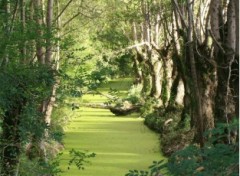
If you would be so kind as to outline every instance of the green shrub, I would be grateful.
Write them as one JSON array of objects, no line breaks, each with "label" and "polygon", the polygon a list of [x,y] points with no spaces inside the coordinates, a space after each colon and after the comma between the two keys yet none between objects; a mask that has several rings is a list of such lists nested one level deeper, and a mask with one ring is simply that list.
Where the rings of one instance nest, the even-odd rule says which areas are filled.
[{"label": "green shrub", "polygon": [[165,175],[166,171],[166,165],[164,161],[165,160],[160,160],[162,161],[153,161],[152,165],[149,166],[147,171],[139,170],[141,171],[137,170],[129,170],[129,174],[128,172],[125,176],[162,176],[163,172]]},{"label": "green shrub", "polygon": [[161,123],[162,121],[161,116],[160,118],[157,112],[153,112],[153,113],[146,115],[144,123],[146,125],[151,129],[155,131],[160,133],[161,131],[162,133],[162,123]]},{"label": "green shrub", "polygon": [[238,130],[238,122],[234,122],[230,124],[217,124],[213,130],[209,130],[206,134],[206,139],[208,139],[205,144],[203,149],[196,145],[190,145],[184,149],[176,152],[170,157],[169,162],[169,169],[173,174],[177,176],[194,175],[208,176],[212,175],[229,176],[237,176],[239,173],[238,166],[239,168],[239,147],[237,142],[231,142],[230,144],[224,140],[229,138],[228,133],[226,133],[226,126],[231,130]]},{"label": "green shrub", "polygon": [[184,149],[174,153],[169,160],[169,169],[174,175],[178,176],[195,175],[208,176],[212,175],[233,176],[238,176],[238,163],[239,155],[237,150],[233,145],[223,144],[216,144],[215,146],[211,145],[206,145],[204,148],[200,149],[199,146],[191,145]]},{"label": "green shrub", "polygon": [[157,112],[156,107],[158,107],[159,102],[158,99],[151,97],[149,97],[142,103],[143,105],[140,110],[141,112],[141,116],[145,118],[147,116],[150,114],[155,113],[153,112]]},{"label": "green shrub", "polygon": [[194,135],[193,136],[193,131],[190,130],[190,126],[188,125],[184,125],[183,127],[179,127],[181,116],[182,109],[179,107],[172,107],[170,111],[163,108],[161,108],[155,109],[155,111],[146,115],[145,117],[144,124],[154,131],[160,133],[161,143],[161,148],[164,154],[168,156],[177,151],[182,149],[186,146],[191,143]]}]

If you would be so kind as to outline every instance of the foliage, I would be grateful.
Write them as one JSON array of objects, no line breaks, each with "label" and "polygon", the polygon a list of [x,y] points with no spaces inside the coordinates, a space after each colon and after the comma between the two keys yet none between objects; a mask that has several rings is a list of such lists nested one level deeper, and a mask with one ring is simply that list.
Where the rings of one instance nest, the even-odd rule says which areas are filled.
[{"label": "foliage", "polygon": [[124,103],[125,102],[127,102],[132,105],[141,105],[143,103],[143,99],[141,95],[141,91],[142,87],[141,85],[132,85],[127,92],[127,94],[123,96],[122,96],[118,90],[110,87],[110,89],[108,93],[111,97],[112,98],[108,100],[110,101],[105,102],[105,104],[121,107]]},{"label": "foliage", "polygon": [[72,157],[69,162],[68,167],[69,170],[72,164],[74,164],[79,170],[83,170],[85,169],[83,165],[87,163],[88,163],[90,162],[85,159],[91,158],[96,156],[96,154],[95,153],[87,154],[85,153],[87,152],[76,151],[75,149],[71,149],[73,150],[69,150],[71,151],[69,152],[71,157]]},{"label": "foliage", "polygon": [[218,123],[216,124],[216,128],[213,129],[205,132],[205,136],[208,140],[208,143],[216,144],[217,143],[231,143],[236,144],[238,141],[238,137],[239,123],[239,119],[238,119],[234,117],[234,118],[231,122],[227,123]]},{"label": "foliage", "polygon": [[144,124],[148,126],[151,129],[158,132],[162,132],[163,122],[164,121],[163,118],[159,117],[159,115],[156,111],[147,115],[146,116],[144,122]]},{"label": "foliage", "polygon": [[[17,65],[10,65],[3,70],[0,74],[0,108],[3,113],[9,111],[18,104],[22,104],[23,109],[20,115],[20,124],[19,128],[22,140],[23,141],[28,141],[30,136],[35,135],[41,137],[43,134],[44,130],[47,127],[45,123],[42,119],[42,115],[39,110],[40,102],[44,101],[51,93],[50,86],[54,84],[53,73],[48,67],[35,65],[31,66]],[[1,116],[2,121],[3,116]]]},{"label": "foliage", "polygon": [[[63,154],[64,153],[60,152],[53,158],[49,158],[49,161],[47,162],[40,162],[36,160],[31,160],[33,161],[28,160],[25,156],[21,156],[21,158],[20,162],[21,166],[19,172],[20,175],[28,176],[45,175],[59,176],[64,173],[64,172],[60,166],[61,166],[61,159]],[[69,153],[70,157],[68,165],[68,169],[72,169],[69,167],[76,166],[79,170],[83,170],[85,164],[89,163],[88,159],[96,156],[96,154],[95,153],[91,153],[89,154],[85,152],[74,150],[76,149],[73,149],[69,151]]]},{"label": "foliage", "polygon": [[226,144],[216,144],[215,146],[211,145],[208,145],[201,149],[197,146],[191,145],[183,150],[179,151],[175,153],[170,157],[169,164],[169,169],[173,174],[177,176],[194,175],[200,175],[204,176],[213,175],[222,175],[231,176],[238,175],[238,160],[239,156],[235,146],[230,145]]},{"label": "foliage", "polygon": [[[50,127],[44,122],[43,114],[40,110],[41,106],[41,102],[45,101],[51,95],[51,91],[50,87],[56,82],[53,78],[55,74],[52,69],[47,66],[41,65],[21,65],[9,64],[5,66],[0,74],[0,111],[2,112],[0,118],[1,126],[2,128],[0,141],[1,139],[1,154],[0,161],[1,165],[4,165],[4,154],[8,153],[12,154],[10,155],[17,160],[25,157],[20,154],[25,154],[26,147],[25,149],[26,144],[32,142],[33,138],[39,141],[44,137],[46,131]],[[37,169],[39,173],[43,167],[39,165],[36,165],[40,167]],[[10,148],[8,144],[12,144],[17,147]],[[20,165],[19,170],[24,169],[24,165]],[[36,151],[35,155],[39,157],[40,153]]]},{"label": "foliage", "polygon": [[148,176],[148,172],[146,171],[130,170],[129,169],[129,173],[124,176]]},{"label": "foliage", "polygon": [[[171,111],[169,111],[163,108],[159,108],[157,109],[153,112],[149,114],[147,114],[144,120],[144,124],[148,126],[151,129],[159,133],[160,133],[161,139],[161,146],[162,150],[165,155],[169,156],[174,152],[183,148],[189,144],[193,138],[193,131],[191,130],[190,129],[189,125],[180,126],[181,123],[179,123],[181,119],[180,117],[182,112],[182,108],[180,107],[173,107],[172,106]],[[188,124],[190,122],[183,122]]]},{"label": "foliage", "polygon": [[[146,115],[145,118],[144,124],[148,126],[151,129],[159,133],[163,133],[161,134],[167,133],[171,131],[179,129],[178,128],[178,124],[180,120],[180,116],[182,111],[182,108],[178,107],[174,107],[171,111],[166,111],[165,108],[161,107],[157,109],[155,109],[155,111]],[[168,124],[165,124],[167,120],[170,120]]]},{"label": "foliage", "polygon": [[[154,161],[152,166],[149,167],[149,171],[145,171],[131,170],[125,176],[152,176],[158,175],[160,170],[168,168],[168,174],[179,176],[191,175],[202,176],[216,175],[237,176],[239,173],[239,148],[238,143],[234,143],[228,144],[223,141],[220,143],[219,139],[227,138],[228,134],[226,134],[226,126],[228,126],[230,130],[236,130],[236,126],[238,129],[238,122],[234,122],[229,125],[225,124],[221,124],[214,129],[207,132],[206,136],[212,135],[202,149],[200,146],[195,144],[191,144],[183,149],[175,151],[169,158],[168,163],[158,162]],[[168,139],[171,141],[173,139]]]},{"label": "foliage", "polygon": [[[239,169],[238,171],[239,159],[239,148],[238,143],[233,143],[229,144],[222,139],[227,139],[228,135],[226,132],[226,126],[230,127],[230,131],[232,126],[236,131],[236,126],[238,129],[238,123],[234,123],[231,125],[221,124],[214,129],[207,132],[206,134],[208,137],[208,141],[202,149],[196,145],[191,145],[182,150],[176,152],[170,157],[169,162],[169,169],[173,174],[177,176],[186,175],[200,175],[198,176],[219,175],[234,176],[238,175]],[[209,138],[209,133],[211,135]]]},{"label": "foliage", "polygon": [[[58,98],[59,100],[63,100],[67,97],[80,97],[82,96],[84,92],[86,92],[90,89],[94,89],[105,79],[102,79],[103,76],[91,70],[95,67],[88,63],[93,60],[93,55],[89,54],[82,58],[77,56],[76,53],[70,51],[65,53],[66,54],[65,56],[64,63],[62,63],[62,69],[59,70],[59,74],[61,79],[61,84],[58,91]],[[80,48],[80,50],[85,50],[85,48]]]},{"label": "foliage", "polygon": [[159,100],[153,97],[148,97],[145,101],[143,105],[140,110],[141,112],[141,116],[144,117],[145,117],[150,114],[154,112],[156,107],[158,106],[159,102]]},{"label": "foliage", "polygon": [[127,97],[125,98],[126,100],[131,102],[133,104],[142,104],[142,100],[143,101],[141,93],[142,85],[138,84],[136,85],[132,85],[130,89],[128,91]]},{"label": "foliage", "polygon": [[161,173],[166,172],[166,164],[164,164],[164,160],[160,160],[162,161],[153,161],[153,164],[149,166],[149,170],[147,171],[130,170],[129,169],[129,173],[128,173],[124,176],[161,176]]},{"label": "foliage", "polygon": [[132,75],[133,73],[132,64],[133,64],[132,60],[133,62],[133,57],[134,57],[132,53],[126,52],[118,55],[117,56],[113,61],[113,65],[116,65],[117,69],[115,74],[119,75],[121,77],[127,77]]},{"label": "foliage", "polygon": [[46,174],[50,175],[59,176],[62,172],[63,171],[59,168],[60,164],[60,158],[62,154],[63,153],[59,153],[55,158],[50,160],[48,163],[40,162],[36,160],[32,161],[28,160],[25,156],[21,156],[20,162],[20,166],[21,166],[19,171],[19,175],[30,176],[35,176],[41,174]]},{"label": "foliage", "polygon": [[50,137],[54,140],[61,143],[63,142],[64,132],[64,128],[67,123],[69,119],[69,115],[67,109],[68,108],[65,103],[62,103],[59,101],[53,112],[52,117],[50,129]]},{"label": "foliage", "polygon": [[105,47],[113,49],[121,48],[120,47],[125,45],[125,47],[128,43],[128,38],[124,35],[122,31],[119,31],[119,29],[115,29],[112,27],[117,27],[115,26],[110,26],[113,28],[109,28],[104,30],[106,31],[102,31],[98,33],[98,40],[99,40],[104,43]]}]

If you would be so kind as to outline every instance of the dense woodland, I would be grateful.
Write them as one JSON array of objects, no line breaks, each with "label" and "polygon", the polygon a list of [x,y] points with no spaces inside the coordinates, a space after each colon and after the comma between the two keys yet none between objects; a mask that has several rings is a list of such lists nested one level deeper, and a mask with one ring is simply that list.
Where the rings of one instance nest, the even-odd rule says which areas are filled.
[{"label": "dense woodland", "polygon": [[[170,159],[166,165],[171,175],[238,175],[238,151],[239,85],[239,0],[90,0],[0,0],[0,7],[0,132],[1,136],[0,141],[0,175],[5,176],[31,175],[26,165],[38,165],[37,175],[59,175],[58,164],[53,161],[55,156],[49,146],[53,145],[57,148],[61,148],[61,138],[63,132],[59,123],[63,117],[54,115],[58,113],[66,104],[64,100],[70,97],[79,97],[90,92],[97,93],[96,88],[103,83],[118,77],[130,77],[134,80],[131,90],[131,95],[121,100],[115,96],[114,91],[108,93],[110,109],[117,115],[121,112],[125,115],[137,110],[145,120],[145,124],[160,134],[164,152]],[[147,173],[133,171],[128,175],[147,175]],[[76,109],[78,105],[72,104],[70,108]]]}]

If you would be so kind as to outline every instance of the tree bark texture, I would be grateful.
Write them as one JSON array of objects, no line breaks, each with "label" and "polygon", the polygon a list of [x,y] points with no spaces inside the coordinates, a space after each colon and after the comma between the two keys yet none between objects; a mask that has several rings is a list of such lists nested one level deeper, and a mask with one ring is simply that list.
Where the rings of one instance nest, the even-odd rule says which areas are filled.
[{"label": "tree bark texture", "polygon": [[199,84],[197,75],[198,75],[196,67],[195,56],[194,58],[193,39],[192,35],[193,27],[193,14],[192,7],[190,4],[190,0],[187,0],[188,6],[188,30],[187,34],[188,42],[188,51],[191,68],[191,73],[193,84],[192,90],[191,90],[194,96],[195,103],[194,108],[194,113],[196,121],[195,127],[197,128],[197,132],[196,137],[198,143],[199,141],[199,143],[202,148],[204,144],[203,133],[203,117],[202,106],[201,101]]},{"label": "tree bark texture", "polygon": [[153,62],[152,78],[152,85],[151,96],[157,98],[157,99],[160,98],[162,87],[162,83],[161,85],[162,79],[162,61],[157,60],[157,62],[156,60],[154,64]]},{"label": "tree bark texture", "polygon": [[37,30],[36,28],[37,32],[36,32],[38,35],[36,41],[36,55],[39,63],[44,64],[45,64],[44,49],[43,45],[44,43],[43,37],[43,33],[42,29],[43,31],[42,9],[42,5],[41,0],[33,0],[34,10],[34,16],[37,26]]},{"label": "tree bark texture", "polygon": [[[231,68],[234,61],[235,54],[236,40],[236,23],[235,4],[235,0],[230,0],[227,9],[227,19],[226,24],[219,23],[224,20],[219,17],[219,13],[221,13],[220,1],[212,1],[211,8],[212,12],[211,21],[211,27],[213,32],[213,36],[215,44],[214,43],[215,57],[218,65],[217,74],[218,82],[216,99],[215,100],[216,102],[215,115],[218,121],[224,122],[228,122],[228,114],[234,113],[234,106],[232,102],[233,98],[230,88]],[[225,26],[223,27],[219,25]],[[218,9],[215,8],[218,7]]]}]

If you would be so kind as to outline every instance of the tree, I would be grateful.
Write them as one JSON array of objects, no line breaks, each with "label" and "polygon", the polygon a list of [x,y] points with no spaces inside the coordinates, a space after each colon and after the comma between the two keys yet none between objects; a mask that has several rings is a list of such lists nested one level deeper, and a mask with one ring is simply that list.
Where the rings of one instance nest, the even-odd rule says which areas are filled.
[{"label": "tree", "polygon": [[[1,5],[4,10],[1,17],[1,21],[4,27],[0,33],[2,38],[1,47],[1,70],[1,80],[4,84],[1,89],[1,105],[0,107],[3,114],[1,114],[2,129],[1,140],[2,149],[1,168],[1,173],[4,175],[14,175],[18,173],[19,158],[26,142],[31,142],[37,137],[37,141],[45,137],[43,134],[50,122],[51,108],[53,100],[52,96],[55,96],[56,87],[54,84],[54,69],[51,67],[53,63],[52,55],[53,45],[53,40],[52,33],[53,29],[52,25],[53,11],[53,1],[49,0],[48,3],[48,8],[46,18],[46,31],[45,26],[42,6],[43,6],[42,2],[38,0],[30,1],[21,0],[16,2],[10,1],[3,1]],[[40,126],[33,131],[31,127],[36,127],[36,122]],[[34,43],[36,43],[36,52],[30,49],[34,48]],[[46,104],[47,99],[51,99],[51,107],[49,102]],[[28,125],[33,121],[30,128]],[[36,54],[37,62],[34,58]],[[35,83],[36,79],[40,82]],[[40,90],[44,91],[41,93],[38,91]],[[40,110],[40,105],[43,108]],[[27,8],[29,11],[25,12]],[[50,94],[51,90],[53,95]],[[27,45],[29,49],[27,50]]]},{"label": "tree", "polygon": [[171,1],[162,1],[158,2],[154,1],[143,0],[141,1],[131,1],[126,8],[124,3],[121,9],[116,8],[118,14],[120,13],[124,20],[124,31],[131,29],[131,34],[124,32],[126,36],[133,45],[125,48],[133,50],[135,54],[134,61],[134,68],[138,82],[143,84],[142,93],[147,97],[152,96],[163,102],[163,105],[173,105],[172,98],[176,97],[177,89],[182,79],[184,86],[184,109],[182,115],[182,122],[188,114],[191,116],[191,127],[196,129],[196,141],[203,146],[204,142],[203,133],[208,130],[214,128],[216,122],[220,119],[223,121],[228,121],[230,114],[237,114],[238,85],[237,80],[234,76],[238,71],[235,51],[237,36],[236,29],[237,27],[235,14],[238,11],[233,1],[223,4],[226,8],[222,7],[222,1],[185,2]]}]

